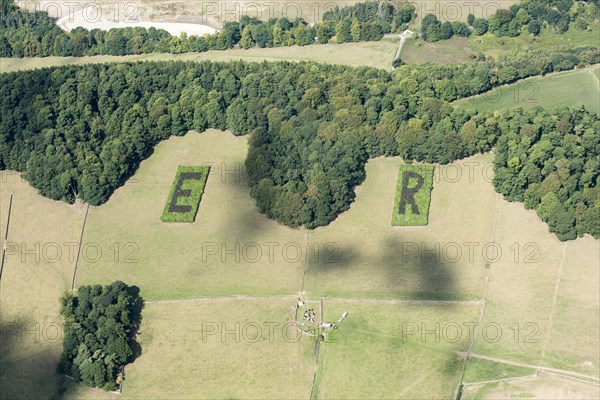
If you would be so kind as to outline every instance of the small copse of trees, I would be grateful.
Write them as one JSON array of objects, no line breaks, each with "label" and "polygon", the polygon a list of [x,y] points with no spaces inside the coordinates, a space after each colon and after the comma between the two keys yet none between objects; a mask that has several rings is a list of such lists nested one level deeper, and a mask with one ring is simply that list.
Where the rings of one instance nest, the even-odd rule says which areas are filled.
[{"label": "small copse of trees", "polygon": [[61,299],[61,311],[64,318],[64,328],[63,351],[58,367],[59,373],[65,374],[89,386],[101,388],[105,390],[116,390],[122,378],[122,368],[140,352],[134,338],[140,324],[143,301],[139,294],[137,287],[131,287],[119,281],[106,286],[97,285],[80,287],[75,293],[66,293]]}]

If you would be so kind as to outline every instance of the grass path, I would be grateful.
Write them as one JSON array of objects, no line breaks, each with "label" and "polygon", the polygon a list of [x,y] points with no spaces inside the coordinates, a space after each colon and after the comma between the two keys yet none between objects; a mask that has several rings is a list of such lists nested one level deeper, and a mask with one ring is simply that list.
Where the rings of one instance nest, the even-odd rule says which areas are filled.
[{"label": "grass path", "polygon": [[600,69],[600,65],[596,65],[593,67],[588,68],[588,71],[592,76],[597,83],[600,89],[600,81],[594,72],[595,69]]},{"label": "grass path", "polygon": [[75,261],[73,273],[71,287],[71,291],[73,291],[75,287],[77,270],[78,268],[78,264],[81,252],[83,238],[87,219],[89,212],[90,205],[88,203],[87,205],[82,225],[79,241],[78,249]]},{"label": "grass path", "polygon": [[221,62],[242,60],[250,62],[307,61],[354,66],[366,66],[391,70],[391,61],[397,48],[396,41],[382,40],[375,42],[365,42],[334,44],[320,44],[304,46],[298,46],[267,48],[253,48],[246,50],[237,48],[228,50],[213,50],[201,53],[194,52],[177,54],[159,53],[119,56],[104,55],[76,57],[62,57],[0,58],[0,73],[18,71],[57,66],[91,64],[115,62],[154,61],[210,61]]},{"label": "grass path", "polygon": [[[466,354],[466,359],[462,367],[461,376],[460,381],[455,392],[455,397],[457,397],[463,385],[466,366],[472,353],[473,346],[477,338],[477,334],[485,316],[485,312],[488,296],[491,277],[492,267],[491,263],[487,269],[486,281],[485,284],[481,310],[477,327],[474,334],[473,340],[470,342],[468,350]],[[499,206],[500,204],[499,193],[495,193],[495,214],[494,216],[490,243],[495,243],[497,226],[499,214]]]},{"label": "grass path", "polygon": [[6,251],[8,239],[8,235],[10,222],[10,214],[11,214],[13,194],[11,192],[9,199],[9,204],[7,214],[6,224],[5,231],[4,240],[2,244],[2,253],[0,261],[0,280],[1,282],[2,273],[6,256]]},{"label": "grass path", "polygon": [[553,293],[552,302],[548,318],[548,331],[544,341],[541,356],[540,364],[542,364],[545,358],[546,352],[547,347],[551,337],[553,325],[553,318],[555,310],[558,293],[562,276],[562,272],[567,248],[567,241],[563,245],[561,258],[556,276],[556,282]]}]

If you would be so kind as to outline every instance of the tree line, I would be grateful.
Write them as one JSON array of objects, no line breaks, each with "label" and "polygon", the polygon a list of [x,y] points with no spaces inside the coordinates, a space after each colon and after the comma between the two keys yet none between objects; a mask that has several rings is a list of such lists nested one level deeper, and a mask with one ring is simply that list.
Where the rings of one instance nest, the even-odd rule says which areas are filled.
[{"label": "tree line", "polygon": [[[357,68],[309,63],[261,63],[163,62],[73,66],[0,74],[0,168],[20,171],[43,196],[71,202],[79,198],[93,205],[104,203],[114,190],[130,177],[156,144],[172,135],[182,135],[191,129],[202,131],[207,128],[228,129],[236,135],[251,134],[247,165],[252,195],[261,211],[284,224],[312,228],[328,224],[354,200],[354,189],[365,177],[364,165],[369,158],[381,155],[400,155],[406,160],[446,163],[496,146],[500,138],[510,133],[506,127],[513,114],[479,114],[454,111],[449,101],[479,93],[501,84],[529,76],[578,67],[600,62],[598,49],[581,48],[550,51],[534,51],[471,64],[402,66],[391,72],[365,67]],[[598,223],[588,221],[593,212],[584,212],[600,203],[574,200],[561,205],[572,211],[583,206],[582,219],[575,220],[577,235],[586,232],[598,236]],[[583,135],[590,127],[597,130],[597,115],[579,110],[569,120],[572,135]],[[538,109],[532,123],[541,124],[540,136],[561,116]],[[595,186],[598,173],[568,189],[582,194]],[[542,180],[554,171],[551,165],[541,171]],[[565,157],[570,163],[574,154],[566,152]],[[570,176],[580,169],[573,164]],[[507,180],[518,179],[513,173]]]},{"label": "tree line", "polygon": [[434,14],[429,14],[423,17],[421,28],[421,35],[424,40],[431,42],[449,39],[454,36],[482,35],[489,32],[498,37],[513,37],[518,36],[525,30],[535,36],[540,34],[543,26],[557,33],[565,33],[571,24],[581,30],[586,30],[600,18],[598,4],[598,0],[523,0],[512,5],[507,9],[499,9],[487,19],[483,18],[477,18],[472,14],[468,15],[467,22],[441,22]]},{"label": "tree line", "polygon": [[[200,36],[183,34],[179,36],[173,36],[161,29],[136,27],[105,30],[78,27],[69,32],[62,31],[47,13],[41,11],[31,12],[23,11],[11,0],[0,0],[0,10],[3,17],[0,21],[0,57],[38,57],[53,56],[114,55],[143,54],[157,52],[170,53],[199,52],[234,48],[271,47],[380,40],[384,34],[404,30],[417,13],[411,4],[396,6],[387,2],[368,1],[327,11],[321,22],[311,25],[302,19],[272,18],[265,22],[253,17],[243,16],[239,22],[227,22],[217,34]],[[442,22],[433,14],[424,15],[421,26],[421,34],[424,40],[433,42],[457,36],[482,35],[489,32],[497,36],[519,36],[524,29],[534,35],[539,35],[543,25],[559,33],[565,32],[571,23],[579,29],[586,29],[600,17],[596,0],[524,0],[506,9],[500,9],[487,19],[477,18],[470,14],[465,22]]]},{"label": "tree line", "polygon": [[321,44],[333,42],[338,43],[380,40],[384,34],[403,28],[416,15],[412,6],[397,8],[387,3],[380,9],[377,1],[370,1],[328,11],[320,23],[310,25],[300,17],[292,21],[287,18],[272,18],[265,22],[253,17],[243,16],[239,22],[227,22],[217,34],[199,36],[183,34],[175,37],[162,29],[134,27],[111,29],[107,31],[96,29],[88,30],[80,26],[68,32],[63,31],[47,13],[41,11],[31,12],[23,11],[11,0],[0,0],[0,57],[43,57],[47,56],[122,55],[159,52],[168,53],[201,52],[212,50],[224,50],[238,46],[245,49],[299,45]]}]

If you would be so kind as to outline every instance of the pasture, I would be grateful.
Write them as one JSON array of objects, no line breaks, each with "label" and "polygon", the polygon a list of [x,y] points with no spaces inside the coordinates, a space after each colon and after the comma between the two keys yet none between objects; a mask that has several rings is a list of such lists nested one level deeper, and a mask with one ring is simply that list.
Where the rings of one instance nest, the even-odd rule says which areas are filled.
[{"label": "pasture", "polygon": [[62,348],[62,318],[59,314],[59,298],[65,290],[70,290],[75,256],[86,208],[80,204],[71,205],[41,197],[19,174],[9,171],[2,171],[0,175],[0,216],[3,246],[9,194],[13,192],[13,199],[7,245],[7,252],[0,284],[0,391],[9,398],[39,398],[56,393],[59,382],[55,370]]},{"label": "pasture", "polygon": [[345,320],[339,324],[339,333],[335,335],[335,342],[326,342],[320,346],[317,397],[323,399],[355,398],[376,399],[452,398],[460,380],[461,367],[464,362],[455,352],[465,350],[468,346],[468,335],[465,326],[475,321],[480,307],[471,305],[440,306],[363,303],[324,299],[324,314],[326,320],[336,320],[344,311],[349,313]]},{"label": "pasture", "polygon": [[[244,180],[243,164],[247,149],[247,138],[212,130],[164,140],[134,176],[102,206],[89,208],[75,284],[108,283],[118,279],[139,287],[146,302],[139,337],[143,354],[127,368],[122,398],[276,398],[335,398],[351,396],[365,398],[411,398],[427,396],[453,399],[470,345],[468,326],[475,326],[473,353],[507,360],[495,363],[471,357],[465,364],[464,384],[508,378],[520,379],[464,386],[463,398],[481,398],[517,394],[593,397],[597,386],[539,372],[537,378],[523,378],[540,365],[583,374],[592,381],[599,375],[598,313],[600,306],[597,263],[598,241],[588,237],[561,244],[534,212],[504,200],[492,190],[492,154],[479,155],[434,169],[428,226],[391,227],[400,158],[375,158],[367,164],[367,180],[357,188],[356,202],[330,225],[309,231],[281,226],[258,212]],[[1,391],[21,397],[39,397],[66,384],[65,399],[115,398],[112,394],[61,381],[55,374],[62,339],[36,341],[34,336],[13,334],[15,320],[47,327],[37,337],[49,337],[51,324],[60,324],[58,297],[70,288],[74,265],[64,244],[61,262],[52,262],[52,245],[40,263],[19,251],[8,257],[1,283],[2,341],[10,351],[2,353]],[[0,208],[3,225],[8,193],[15,194],[8,242],[25,243],[25,249],[35,249],[35,243],[78,243],[86,208],[43,199],[16,174],[3,173]],[[211,167],[196,222],[179,225],[159,221],[179,164]],[[350,312],[334,335],[320,345],[315,367],[314,339],[304,335],[294,343],[285,339],[283,330],[267,331],[270,322],[280,327],[293,320],[296,298],[323,302],[324,322],[336,322],[343,312]],[[522,362],[530,367],[510,366],[509,361]],[[316,368],[315,390],[311,389]]]},{"label": "pasture", "polygon": [[479,382],[486,382],[491,380],[508,379],[517,377],[530,376],[535,375],[535,369],[520,367],[479,359],[470,359],[465,369],[464,380],[465,383],[473,384]]},{"label": "pasture", "polygon": [[[247,150],[247,137],[236,137],[227,132],[210,130],[203,133],[191,132],[183,137],[174,137],[159,144],[151,157],[143,162],[134,176],[122,187],[116,190],[108,203],[98,207],[91,207],[83,240],[90,250],[81,260],[77,276],[77,285],[96,283],[109,283],[117,279],[127,282],[134,282],[143,289],[143,295],[146,300],[179,299],[207,296],[238,295],[277,295],[294,293],[300,288],[304,263],[305,233],[281,225],[258,212],[250,195],[244,174],[244,162]],[[199,212],[194,223],[181,224],[165,223],[160,220],[178,165],[202,165],[211,167],[211,173],[207,180]]]},{"label": "pasture", "polygon": [[586,383],[568,379],[560,376],[542,373],[538,373],[538,377],[524,377],[511,380],[474,385],[464,386],[462,400],[488,399],[511,398],[557,399],[594,399],[598,397],[598,387]]},{"label": "pasture", "polygon": [[419,300],[424,299],[447,300],[476,300],[482,297],[486,269],[482,251],[491,238],[495,209],[495,196],[491,181],[491,155],[479,155],[445,166],[435,168],[428,226],[394,227],[389,223],[392,217],[398,172],[402,161],[398,158],[379,158],[368,161],[366,181],[356,190],[356,199],[349,209],[328,226],[315,229],[309,233],[309,247],[317,249],[329,244],[330,251],[319,258],[309,257],[304,289],[310,294],[339,297]]},{"label": "pasture", "polygon": [[0,72],[7,72],[66,65],[77,65],[94,63],[142,61],[231,61],[242,60],[250,62],[277,61],[307,61],[354,66],[367,66],[384,69],[391,70],[391,64],[398,46],[397,40],[386,40],[372,42],[366,42],[301,46],[282,47],[221,50],[215,50],[199,53],[165,54],[157,53],[138,55],[116,56],[105,55],[77,57],[10,58],[0,58]]},{"label": "pasture", "polygon": [[513,84],[499,87],[483,94],[459,100],[453,103],[458,109],[476,109],[483,112],[520,107],[527,109],[539,106],[546,108],[561,106],[578,107],[583,105],[590,111],[600,112],[599,84],[597,76],[599,65],[594,67],[578,70],[555,73],[542,77],[534,77],[521,80]]},{"label": "pasture", "polygon": [[573,28],[562,34],[557,34],[546,29],[536,38],[526,32],[517,37],[498,37],[489,33],[479,36],[473,35],[467,38],[457,37],[437,42],[426,42],[420,39],[413,39],[407,40],[401,56],[403,61],[410,64],[427,62],[442,63],[456,63],[473,61],[475,56],[481,54],[496,58],[501,55],[524,51],[530,49],[548,50],[563,47],[597,46],[600,26],[593,26],[591,32],[578,30]]}]

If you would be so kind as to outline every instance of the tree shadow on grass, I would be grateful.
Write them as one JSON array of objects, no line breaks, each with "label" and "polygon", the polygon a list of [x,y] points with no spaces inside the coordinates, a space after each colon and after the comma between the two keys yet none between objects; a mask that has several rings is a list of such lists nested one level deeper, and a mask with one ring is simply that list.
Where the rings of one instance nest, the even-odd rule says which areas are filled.
[{"label": "tree shadow on grass", "polygon": [[128,363],[134,362],[138,357],[142,355],[142,350],[141,346],[137,340],[137,335],[141,326],[142,318],[142,311],[145,305],[144,300],[140,295],[140,288],[134,285],[135,286],[127,286],[127,293],[135,299],[130,309],[131,327],[130,336],[130,343],[133,353],[131,357],[129,358]]},{"label": "tree shadow on grass", "polygon": [[63,392],[61,378],[56,372],[56,367],[62,335],[57,336],[56,324],[42,323],[38,322],[28,317],[19,316],[14,318],[5,319],[0,322],[0,392],[3,399],[36,398],[59,398]]},{"label": "tree shadow on grass", "polygon": [[[385,277],[388,283],[385,288],[372,287],[370,291],[375,292],[381,290],[378,294],[387,298],[406,300],[457,300],[462,299],[456,288],[456,264],[447,261],[435,243],[425,243],[420,240],[412,240],[407,236],[394,235],[383,239],[379,251],[374,254],[359,246],[353,246],[337,243],[337,250],[332,260],[322,256],[316,260],[310,260],[309,270],[317,279],[320,272],[324,273],[325,278],[330,271],[342,271],[346,270],[348,274],[352,274],[354,270],[370,266],[373,270],[368,272]],[[351,288],[347,296],[354,296]],[[357,279],[365,275],[358,272]],[[333,288],[335,283],[331,282],[329,286]],[[372,246],[366,241],[364,246]],[[361,282],[357,282],[357,287],[361,286]]]}]

